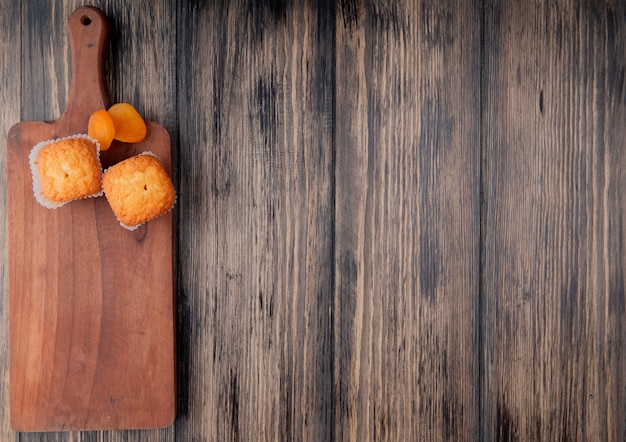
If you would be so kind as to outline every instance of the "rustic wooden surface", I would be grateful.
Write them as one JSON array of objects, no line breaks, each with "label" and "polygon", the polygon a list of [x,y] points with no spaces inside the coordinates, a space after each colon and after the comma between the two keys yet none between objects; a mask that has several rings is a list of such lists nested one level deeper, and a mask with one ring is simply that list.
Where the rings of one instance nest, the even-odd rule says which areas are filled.
[{"label": "rustic wooden surface", "polygon": [[485,374],[482,394],[484,439],[531,440],[626,440],[626,302],[624,242],[626,206],[624,195],[626,156],[626,10],[623,1],[619,6],[594,2],[578,4],[538,3],[536,7],[508,2],[487,2],[483,82],[483,181],[482,249],[484,262],[482,275],[483,361],[481,368]]},{"label": "rustic wooden surface", "polygon": [[[234,2],[109,1],[95,1],[114,23],[108,79],[113,101],[132,101],[146,117],[167,127],[174,145],[174,178],[180,195],[176,208],[178,418],[171,428],[147,431],[23,434],[8,428],[7,261],[1,266],[0,329],[0,440],[48,441],[329,440],[625,440],[626,431],[626,317],[624,223],[626,88],[626,8],[623,2],[555,1],[524,3],[510,1]],[[16,121],[54,119],[64,110],[69,86],[69,51],[64,22],[79,2],[0,0],[0,128],[4,134]],[[6,149],[0,140],[0,180],[5,181]],[[1,230],[0,245],[6,259],[7,232]],[[6,194],[1,194],[0,207],[6,217]]]},{"label": "rustic wooden surface", "polygon": [[334,365],[335,381],[334,435],[341,440],[399,440],[411,434],[424,440],[459,440],[478,431],[477,365],[475,308],[479,277],[479,149],[480,23],[472,2],[425,2],[419,8],[376,2],[362,9],[346,3],[338,8],[336,28],[335,237]]}]

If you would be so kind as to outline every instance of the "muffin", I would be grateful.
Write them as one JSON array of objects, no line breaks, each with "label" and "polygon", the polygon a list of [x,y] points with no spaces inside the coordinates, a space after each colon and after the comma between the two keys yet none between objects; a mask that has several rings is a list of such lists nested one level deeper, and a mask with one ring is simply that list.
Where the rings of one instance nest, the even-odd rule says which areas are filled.
[{"label": "muffin", "polygon": [[33,182],[33,192],[37,201],[47,208],[57,208],[69,202],[74,200],[102,195],[102,171],[99,154],[100,150],[98,142],[86,135],[80,134],[52,140],[43,141],[32,148],[29,159]]},{"label": "muffin", "polygon": [[132,230],[149,221],[154,219],[172,209],[176,199],[176,194],[171,179],[163,166],[153,153],[145,152],[115,164],[106,170],[103,177],[103,188],[105,196],[118,220],[123,227]]}]

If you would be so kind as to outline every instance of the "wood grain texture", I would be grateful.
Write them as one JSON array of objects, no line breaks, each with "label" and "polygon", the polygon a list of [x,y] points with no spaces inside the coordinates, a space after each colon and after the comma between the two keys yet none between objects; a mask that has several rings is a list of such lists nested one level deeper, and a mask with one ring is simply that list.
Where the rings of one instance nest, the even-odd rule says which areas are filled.
[{"label": "wood grain texture", "polygon": [[[112,28],[107,78],[111,99],[115,101],[125,100],[135,103],[137,107],[147,118],[163,124],[170,134],[173,148],[176,144],[175,111],[175,82],[166,79],[175,78],[175,17],[171,2],[143,2],[104,1],[91,3],[102,9],[109,18]],[[21,3],[22,20],[22,54],[24,75],[21,79],[23,102],[28,104],[22,107],[22,120],[51,120],[57,118],[65,107],[71,78],[71,61],[68,42],[65,35],[66,20],[73,10],[84,3],[76,1],[29,1]],[[171,440],[173,433],[172,427],[160,430],[54,433],[17,433],[14,437],[24,441],[54,440],[63,441],[150,441]],[[123,46],[127,57],[122,59],[115,56],[118,46]],[[176,154],[174,150],[173,174],[176,175]],[[24,53],[28,47],[30,51],[30,58]]]},{"label": "wood grain texture", "polygon": [[202,2],[181,2],[179,12],[179,28],[185,28],[184,40],[180,40],[181,60],[178,83],[181,184],[179,233],[186,250],[180,255],[179,312],[182,320],[181,363],[189,377],[186,390],[181,393],[185,407],[176,434],[177,440],[330,440],[333,414],[332,268],[333,226],[332,204],[333,112],[333,10],[322,2],[229,2],[220,5]]},{"label": "wood grain texture", "polygon": [[[107,79],[113,101],[133,101],[147,117],[164,125],[172,136],[174,175],[179,194],[176,212],[178,418],[174,426],[163,430],[16,434],[8,428],[7,295],[0,302],[0,440],[41,441],[368,440],[624,440],[626,413],[623,234],[623,190],[626,16],[621,2],[476,0],[418,1],[149,1],[100,0],[93,2],[111,18],[113,27]],[[21,120],[53,120],[64,110],[70,85],[70,52],[64,35],[66,17],[81,3],[76,0],[0,0],[1,130]],[[6,259],[0,263],[1,293],[7,293]],[[5,257],[8,238],[0,231],[0,246]],[[0,215],[6,218],[6,202],[0,194]],[[6,159],[3,136],[0,141],[0,163]]]},{"label": "wood grain texture", "polygon": [[409,3],[393,2],[341,2],[337,19],[336,141],[335,330],[335,379],[336,401],[335,436],[339,440],[458,440],[474,436],[478,428],[477,399],[474,386],[478,382],[475,352],[475,306],[478,294],[478,182],[480,25],[477,7],[470,2]]},{"label": "wood grain texture", "polygon": [[9,404],[8,313],[8,258],[7,245],[8,241],[6,223],[6,161],[6,139],[5,135],[12,126],[20,120],[21,97],[20,92],[21,65],[14,62],[21,58],[21,36],[20,9],[19,4],[11,3],[2,4],[2,11],[0,15],[0,67],[0,101],[6,104],[0,108],[0,186],[3,190],[0,194],[0,212],[3,218],[3,227],[0,231],[0,374],[0,440],[10,441],[12,436],[12,431],[10,427]]},{"label": "wood grain texture", "polygon": [[[71,100],[63,104],[64,114],[52,124],[32,123],[16,125],[8,136],[13,145],[8,150],[10,208],[9,227],[12,257],[16,263],[11,273],[12,421],[18,428],[44,429],[101,428],[166,425],[174,412],[172,229],[171,213],[155,221],[148,227],[125,235],[103,199],[76,202],[70,207],[52,211],[32,206],[32,193],[25,177],[30,175],[27,162],[28,148],[38,141],[84,131],[89,113],[108,102],[93,76],[99,69],[94,57],[84,58],[98,45],[95,40],[70,56],[62,50],[51,49],[51,58],[25,56],[25,76],[35,84],[54,84],[50,97],[30,97],[30,103],[56,103],[59,89],[69,93]],[[163,127],[148,121],[148,135],[144,142],[125,149],[119,146],[119,156],[152,149],[170,169],[170,140]],[[70,67],[58,61],[72,59],[72,87],[58,87],[58,80],[64,76],[57,70],[47,79],[48,70],[40,65],[59,63],[66,71]],[[72,8],[49,28],[63,30],[62,37],[68,42],[66,24]],[[36,48],[50,40],[47,36],[28,33],[29,48]],[[37,253],[31,240],[45,232],[39,246],[53,257]],[[38,268],[47,268],[48,278],[39,278]],[[103,152],[103,164],[111,163],[111,154]],[[41,16],[28,16],[36,25]],[[162,269],[149,277],[149,269]],[[53,282],[56,277],[59,284],[39,286]],[[73,24],[83,30],[83,25],[77,21]],[[57,19],[53,12],[46,19]],[[25,90],[30,91],[31,84],[26,83]],[[27,30],[46,28],[42,25]]]},{"label": "wood grain texture", "polygon": [[623,3],[567,2],[548,1],[522,5],[514,2],[487,2],[485,6],[484,127],[484,274],[484,402],[483,419],[485,440],[622,440],[626,439],[625,352],[626,348],[624,270],[624,168],[626,157],[624,150],[626,112],[625,91],[626,16]]}]

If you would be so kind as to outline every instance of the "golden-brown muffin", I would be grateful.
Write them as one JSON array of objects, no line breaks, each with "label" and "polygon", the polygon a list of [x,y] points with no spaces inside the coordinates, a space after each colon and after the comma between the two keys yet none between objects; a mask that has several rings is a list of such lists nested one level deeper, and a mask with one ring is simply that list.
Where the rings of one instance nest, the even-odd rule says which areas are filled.
[{"label": "golden-brown muffin", "polygon": [[48,208],[55,208],[74,200],[102,195],[102,170],[99,155],[99,146],[97,141],[83,134],[59,139],[45,141],[38,144],[32,149],[29,158],[33,181],[33,192],[38,202]]},{"label": "golden-brown muffin", "polygon": [[170,177],[158,159],[151,152],[145,152],[139,155],[131,157],[114,165],[106,170],[103,177],[103,190],[110,205],[117,218],[123,226],[131,230],[146,222],[158,217],[171,209],[176,201],[176,193]]}]

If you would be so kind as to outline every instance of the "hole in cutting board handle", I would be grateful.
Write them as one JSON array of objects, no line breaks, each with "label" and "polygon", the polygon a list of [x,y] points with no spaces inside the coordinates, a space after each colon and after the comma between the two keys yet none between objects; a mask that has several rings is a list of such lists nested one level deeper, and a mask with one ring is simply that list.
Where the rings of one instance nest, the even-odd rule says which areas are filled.
[{"label": "hole in cutting board handle", "polygon": [[69,118],[68,122],[75,118],[84,118],[85,110],[93,112],[93,110],[110,106],[110,100],[107,87],[106,68],[106,59],[110,27],[109,22],[105,14],[97,8],[92,6],[82,6],[73,11],[67,21],[67,28],[71,52],[71,77],[70,88],[66,108],[61,118]]}]

